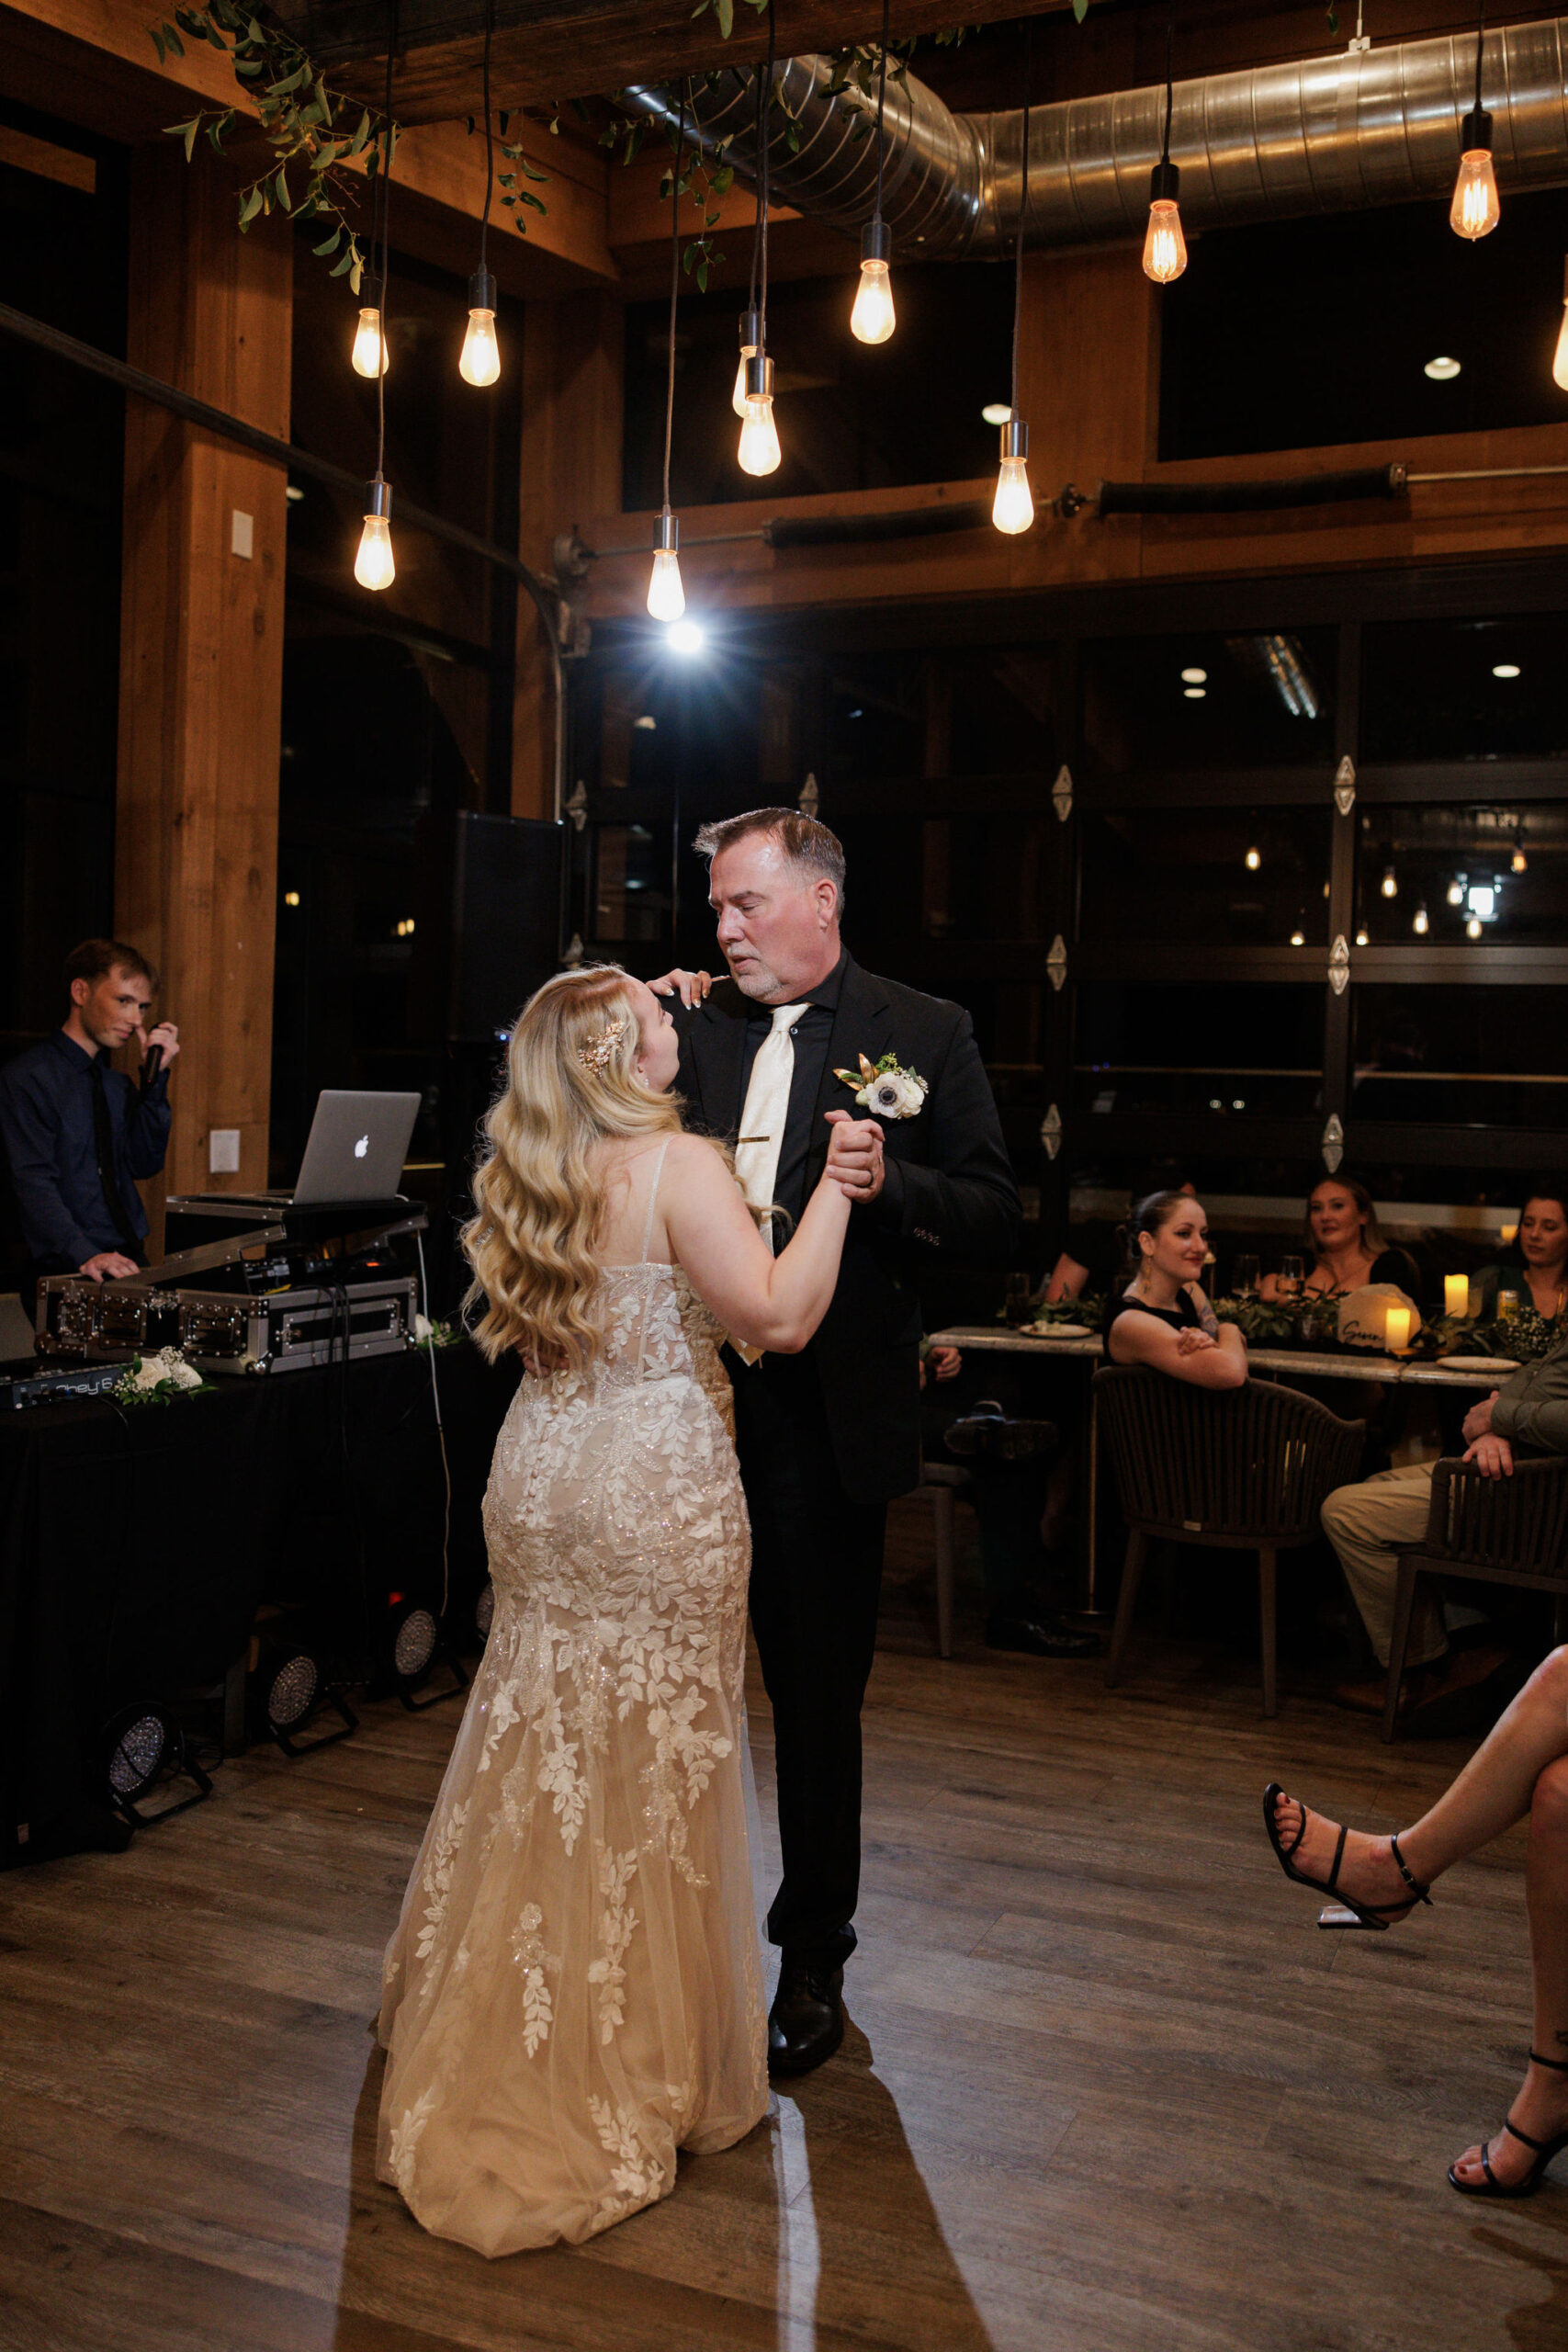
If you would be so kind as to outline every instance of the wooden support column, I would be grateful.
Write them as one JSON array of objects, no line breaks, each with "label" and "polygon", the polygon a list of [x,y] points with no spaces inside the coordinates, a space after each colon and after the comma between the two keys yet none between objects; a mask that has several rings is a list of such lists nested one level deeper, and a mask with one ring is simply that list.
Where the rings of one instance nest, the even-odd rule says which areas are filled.
[{"label": "wooden support column", "polygon": [[[174,1129],[163,1183],[148,1190],[158,1244],[164,1192],[265,1186],[267,1168],[285,571],[285,476],[280,469],[134,397],[127,402],[115,926],[161,968],[158,1011],[180,1023],[183,1050],[172,1080]],[[135,153],[131,169],[128,355],[131,363],[270,433],[288,435],[293,242],[286,223],[260,224],[243,238],[236,230],[232,174],[167,141]],[[209,1142],[213,1129],[239,1131],[238,1170],[212,1175]]]},{"label": "wooden support column", "polygon": [[[617,298],[591,290],[527,304],[525,318],[520,552],[537,570],[551,571],[554,536],[620,505],[623,395],[623,313]],[[530,599],[520,598],[513,734],[513,812],[521,817],[552,816],[556,693],[543,633]]]}]

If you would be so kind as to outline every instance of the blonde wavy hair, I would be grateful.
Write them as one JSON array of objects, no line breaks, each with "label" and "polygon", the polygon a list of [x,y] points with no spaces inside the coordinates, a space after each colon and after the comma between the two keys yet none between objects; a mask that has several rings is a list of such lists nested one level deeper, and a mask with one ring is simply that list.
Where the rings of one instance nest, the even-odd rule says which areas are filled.
[{"label": "blonde wavy hair", "polygon": [[681,1132],[681,1102],[649,1087],[636,1073],[640,1035],[627,973],[608,963],[559,973],[543,985],[522,1010],[511,1038],[506,1085],[483,1123],[491,1148],[475,1173],[476,1214],[460,1237],[474,1276],[464,1305],[486,1304],[472,1336],[491,1362],[513,1347],[537,1368],[583,1371],[603,1351],[603,1335],[588,1304],[600,1269],[596,1252],[610,1191],[593,1148],[604,1139],[649,1137]]}]

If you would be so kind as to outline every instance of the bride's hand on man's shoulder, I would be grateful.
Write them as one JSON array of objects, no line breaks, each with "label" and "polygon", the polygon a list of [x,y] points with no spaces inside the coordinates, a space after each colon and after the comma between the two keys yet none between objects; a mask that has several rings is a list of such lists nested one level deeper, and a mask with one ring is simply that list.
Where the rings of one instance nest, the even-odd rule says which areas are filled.
[{"label": "bride's hand on man's shoulder", "polygon": [[712,976],[705,970],[693,972],[677,967],[661,977],[649,980],[648,985],[651,992],[660,997],[679,996],[682,1005],[688,1009],[705,1001],[713,984]]}]

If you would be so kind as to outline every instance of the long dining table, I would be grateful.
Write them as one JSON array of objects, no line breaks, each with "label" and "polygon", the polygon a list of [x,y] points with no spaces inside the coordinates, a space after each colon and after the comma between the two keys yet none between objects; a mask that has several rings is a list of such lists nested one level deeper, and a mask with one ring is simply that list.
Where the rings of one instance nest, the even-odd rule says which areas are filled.
[{"label": "long dining table", "polygon": [[[1369,1381],[1416,1389],[1485,1391],[1499,1384],[1519,1367],[1510,1361],[1481,1356],[1433,1362],[1372,1351],[1248,1347],[1249,1374],[1359,1383]],[[958,1348],[961,1352],[1001,1354],[1043,1362],[1080,1363],[1091,1369],[1104,1358],[1104,1343],[1098,1332],[1055,1337],[1048,1333],[996,1323],[988,1326],[957,1326],[931,1334],[931,1345]],[[1099,1465],[1097,1408],[1091,1378],[1083,1436],[1084,1559],[1080,1616],[1095,1620],[1105,1614],[1097,1602]]]}]

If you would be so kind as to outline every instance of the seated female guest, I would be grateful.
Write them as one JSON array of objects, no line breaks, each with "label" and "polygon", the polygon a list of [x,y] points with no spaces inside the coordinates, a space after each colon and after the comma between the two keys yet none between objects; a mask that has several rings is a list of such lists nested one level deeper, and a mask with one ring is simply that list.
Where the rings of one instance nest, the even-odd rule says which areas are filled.
[{"label": "seated female guest", "polygon": [[1208,1254],[1208,1225],[1201,1204],[1181,1191],[1155,1193],[1136,1205],[1128,1228],[1126,1255],[1119,1283],[1109,1302],[1103,1328],[1107,1355],[1114,1364],[1143,1364],[1192,1384],[1213,1389],[1239,1388],[1247,1379],[1247,1344],[1237,1326],[1219,1323],[1200,1283]]},{"label": "seated female guest", "polygon": [[[1313,1261],[1303,1287],[1307,1295],[1339,1296],[1373,1283],[1396,1284],[1419,1308],[1425,1306],[1423,1279],[1414,1259],[1404,1250],[1387,1244],[1378,1226],[1375,1205],[1366,1187],[1354,1178],[1328,1177],[1314,1187],[1306,1204],[1305,1242]],[[1260,1285],[1260,1296],[1270,1301],[1278,1295],[1278,1276],[1269,1273]]]},{"label": "seated female guest", "polygon": [[1451,1786],[1414,1826],[1387,1838],[1341,1828],[1271,1783],[1263,1799],[1266,1832],[1287,1875],[1332,1899],[1318,1923],[1324,1928],[1386,1929],[1404,1920],[1442,1873],[1528,1815],[1530,1823],[1526,1883],[1534,1976],[1534,2006],[1528,2072],[1499,2132],[1470,2147],[1449,2166],[1448,2180],[1463,2195],[1512,2199],[1532,2192],[1554,2155],[1568,2144],[1568,1648],[1558,1647],[1542,1662]]},{"label": "seated female guest", "polygon": [[1545,1321],[1557,1321],[1568,1302],[1568,1182],[1541,1179],[1525,1200],[1517,1238],[1517,1252],[1500,1262],[1482,1268],[1474,1280],[1480,1293],[1479,1319],[1489,1320],[1495,1317],[1499,1290],[1512,1290]]}]

